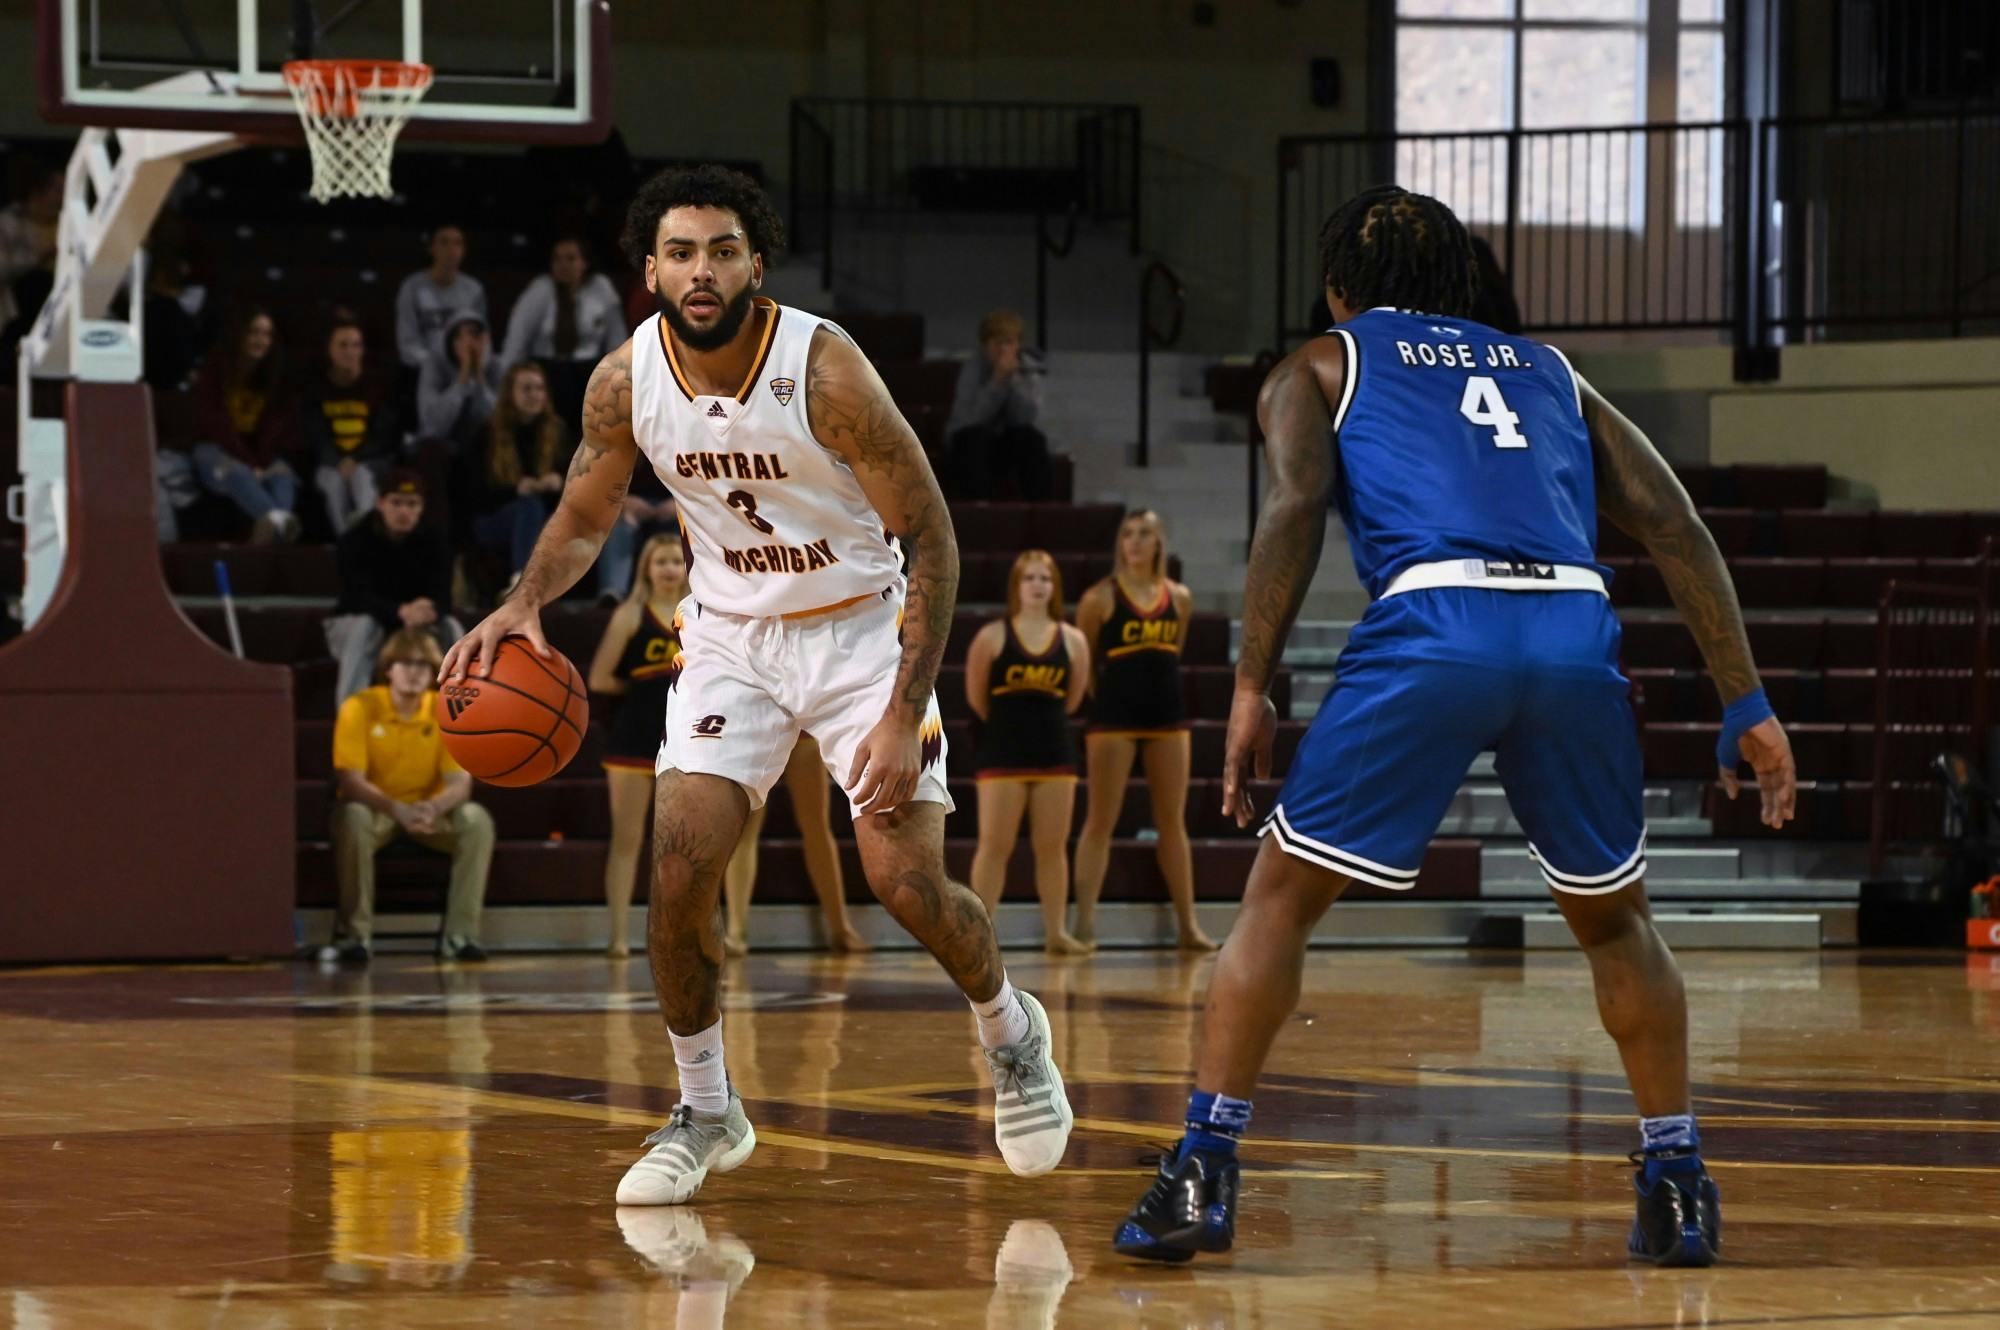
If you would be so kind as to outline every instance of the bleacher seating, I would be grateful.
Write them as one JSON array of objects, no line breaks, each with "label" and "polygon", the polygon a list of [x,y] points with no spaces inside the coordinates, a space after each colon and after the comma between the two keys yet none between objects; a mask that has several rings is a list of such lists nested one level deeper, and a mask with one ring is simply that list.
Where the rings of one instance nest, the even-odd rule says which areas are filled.
[{"label": "bleacher seating", "polygon": [[[1733,572],[1766,688],[1788,725],[1804,782],[1791,838],[1834,841],[1868,836],[1876,774],[1874,608],[1888,579],[1966,584],[1982,567],[1973,556],[2000,531],[2000,514],[1862,512],[1825,509],[1826,477],[1820,468],[1730,467],[1682,473]],[[163,549],[165,576],[196,625],[219,643],[228,637],[215,594],[214,563],[228,566],[247,655],[293,666],[297,701],[296,772],[301,904],[328,904],[332,887],[325,828],[329,804],[333,668],[320,627],[337,589],[332,551],[325,547],[186,544]],[[951,509],[962,553],[961,612],[954,624],[939,688],[957,774],[949,862],[965,873],[977,832],[977,800],[967,763],[975,741],[961,666],[972,636],[1004,597],[1007,572],[1020,548],[1045,547],[1056,555],[1070,603],[1106,570],[1122,512],[1116,504],[954,503]],[[1625,615],[1623,662],[1641,695],[1646,771],[1652,780],[1705,781],[1712,775],[1716,706],[1694,639],[1673,612],[1664,581],[1636,543],[1606,526],[1600,555],[1615,573],[1613,598]],[[588,904],[599,899],[609,816],[599,765],[608,706],[600,703],[582,753],[560,778],[529,790],[481,789],[500,826],[491,902]],[[1226,616],[1197,614],[1183,655],[1195,774],[1187,809],[1201,895],[1224,898],[1239,890],[1256,842],[1220,817],[1219,769],[1233,677]],[[941,388],[948,411],[953,363],[923,361],[921,321],[850,319],[863,345],[897,350],[884,378],[916,407]],[[1117,822],[1106,899],[1160,899],[1147,790],[1134,780]],[[808,902],[791,802],[782,786],[772,794],[760,901]],[[1479,889],[1479,842],[1440,839],[1426,864],[1424,894],[1476,897]],[[1928,725],[1892,692],[1887,750],[1895,774],[1959,736]],[[609,612],[580,601],[553,608],[543,620],[552,644],[580,663],[589,660]],[[420,855],[383,861],[384,907],[432,905],[442,864]],[[1934,830],[1940,805],[1934,788],[1896,779],[1891,830],[1917,835]],[[1721,837],[1758,835],[1756,801],[1709,796],[1704,811]],[[1274,759],[1282,773],[1307,727],[1291,717],[1291,674],[1281,670],[1274,689],[1281,718]],[[849,896],[867,900],[843,801],[835,800],[834,825],[849,857]],[[1010,893],[1032,894],[1032,863],[1024,845],[1009,867]],[[0,540],[0,557],[18,585],[18,549]],[[1275,785],[1259,783],[1260,804],[1268,807]],[[1993,684],[1993,712],[2000,715],[2000,683]]]},{"label": "bleacher seating", "polygon": [[[227,625],[215,595],[214,563],[226,563],[239,604],[236,613],[247,656],[293,666],[295,688],[295,774],[302,905],[328,904],[333,888],[325,825],[331,800],[332,664],[321,627],[336,590],[332,551],[326,547],[187,544],[162,549],[167,578],[194,624],[219,644],[227,642]],[[968,764],[974,740],[962,664],[972,637],[1004,597],[1007,572],[1018,549],[1039,546],[1056,552],[1070,601],[1106,572],[1122,511],[1117,505],[953,504],[965,572],[939,693],[956,759],[953,792],[959,806],[948,851],[956,872],[966,872],[976,836],[977,799]],[[482,787],[478,797],[495,813],[500,835],[490,898],[493,903],[586,903],[601,899],[608,807],[599,763],[611,702],[599,702],[582,751],[560,778],[523,791]],[[1233,679],[1226,616],[1197,613],[1185,643],[1184,672],[1197,772],[1218,770]],[[1220,784],[1204,776],[1191,788],[1188,817],[1209,894],[1233,894],[1255,852],[1255,841],[1220,817]],[[1152,844],[1138,834],[1152,822],[1145,786],[1133,781],[1116,833],[1106,899],[1162,898]],[[808,901],[803,873],[787,871],[800,854],[789,798],[781,786],[773,795],[765,852],[769,868],[760,901]],[[589,661],[610,612],[585,602],[566,602],[544,614],[550,644],[580,663]],[[384,859],[381,878],[384,907],[432,902],[442,862],[416,855]],[[1479,868],[1476,843],[1445,845],[1432,893],[1476,895]],[[1278,761],[1288,761],[1305,726],[1286,719],[1278,740]],[[1032,867],[1025,848],[1009,872],[1017,890],[1032,893]],[[1291,673],[1282,670],[1274,688],[1281,715],[1290,715]],[[834,827],[845,843],[851,835],[845,802],[835,800]],[[857,862],[849,873],[850,895],[868,899]]]}]

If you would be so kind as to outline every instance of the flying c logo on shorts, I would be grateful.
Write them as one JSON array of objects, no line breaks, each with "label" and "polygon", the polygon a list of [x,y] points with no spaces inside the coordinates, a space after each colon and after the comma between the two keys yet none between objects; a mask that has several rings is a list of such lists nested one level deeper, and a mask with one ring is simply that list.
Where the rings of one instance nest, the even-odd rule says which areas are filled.
[{"label": "flying c logo on shorts", "polygon": [[712,713],[697,720],[692,727],[692,737],[700,739],[716,739],[721,737],[726,723],[726,717]]}]

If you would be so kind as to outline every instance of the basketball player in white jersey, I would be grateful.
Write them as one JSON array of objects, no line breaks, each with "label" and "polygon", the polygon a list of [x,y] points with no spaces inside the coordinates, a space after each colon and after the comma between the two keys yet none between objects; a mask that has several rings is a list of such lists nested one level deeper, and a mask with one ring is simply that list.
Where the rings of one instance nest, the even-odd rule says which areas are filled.
[{"label": "basketball player in white jersey", "polygon": [[[538,612],[588,571],[620,509],[641,452],[673,493],[689,552],[691,594],[678,614],[683,667],[668,709],[659,765],[648,955],[679,1070],[681,1102],[616,1190],[619,1204],[678,1204],[749,1156],[756,1139],[725,1068],[718,991],[723,950],[718,901],[723,868],[751,810],[765,802],[801,731],[811,733],[853,805],[856,840],[870,886],[891,915],[933,954],[972,1004],[995,1084],[997,1145],[1015,1174],[1038,1175],[1059,1163],[1074,1119],[1051,1055],[1049,1021],[1038,1001],[1008,984],[991,924],[976,894],[945,876],[945,741],[933,688],[952,619],[959,563],[949,514],[921,446],[866,358],[836,325],[756,296],[768,247],[782,242],[781,225],[751,179],[711,166],[659,174],[642,187],[628,212],[625,243],[661,310],[595,369],[584,404],[584,434],[561,497],[513,594],[445,657],[442,675],[484,674],[503,638],[520,633],[546,655]],[[902,575],[898,537],[910,547],[909,577]]]}]

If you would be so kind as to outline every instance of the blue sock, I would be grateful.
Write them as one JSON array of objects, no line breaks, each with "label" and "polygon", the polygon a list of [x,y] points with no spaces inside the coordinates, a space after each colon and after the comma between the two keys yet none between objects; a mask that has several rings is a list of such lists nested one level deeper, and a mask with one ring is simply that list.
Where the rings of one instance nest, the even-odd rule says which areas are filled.
[{"label": "blue sock", "polygon": [[1238,1140],[1249,1124],[1252,1107],[1251,1101],[1196,1091],[1191,1095],[1185,1117],[1186,1132],[1180,1147],[1180,1155],[1184,1157],[1191,1150],[1234,1155]]},{"label": "blue sock", "polygon": [[1680,1114],[1640,1119],[1646,1177],[1649,1183],[1662,1173],[1695,1172],[1701,1168],[1699,1157],[1700,1142],[1694,1114]]}]

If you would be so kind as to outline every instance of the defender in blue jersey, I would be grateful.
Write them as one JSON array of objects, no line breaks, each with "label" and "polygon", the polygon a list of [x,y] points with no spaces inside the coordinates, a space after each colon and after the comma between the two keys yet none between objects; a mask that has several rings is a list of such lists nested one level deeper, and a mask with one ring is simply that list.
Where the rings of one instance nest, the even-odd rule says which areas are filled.
[{"label": "defender in blue jersey", "polygon": [[1717,769],[1735,798],[1739,758],[1756,768],[1765,823],[1776,828],[1791,817],[1796,779],[1788,741],[1762,693],[1727,568],[1678,481],[1645,437],[1579,377],[1558,350],[1469,321],[1477,275],[1465,229],[1441,202],[1384,186],[1344,203],[1321,230],[1321,262],[1335,327],[1277,365],[1259,397],[1273,481],[1250,553],[1242,648],[1224,766],[1224,813],[1252,825],[1249,774],[1268,775],[1276,719],[1267,688],[1321,552],[1327,504],[1337,504],[1371,604],[1338,662],[1336,686],[1316,717],[1259,832],[1265,838],[1208,994],[1203,1046],[1183,1140],[1114,1238],[1121,1253],[1177,1261],[1232,1245],[1238,1174],[1234,1145],[1250,1122],[1250,1094],[1278,1030],[1297,1003],[1305,945],[1319,918],[1352,880],[1395,890],[1414,886],[1426,847],[1475,755],[1488,749],[1538,865],[1590,962],[1601,1014],[1620,1051],[1642,1121],[1630,1255],[1665,1265],[1709,1265],[1719,1249],[1719,1199],[1701,1161],[1688,1090],[1686,999],[1676,964],[1652,924],[1646,899],[1641,759],[1627,681],[1617,667],[1620,628],[1595,551],[1599,513],[1645,544],[1700,645],[1725,707]]}]

